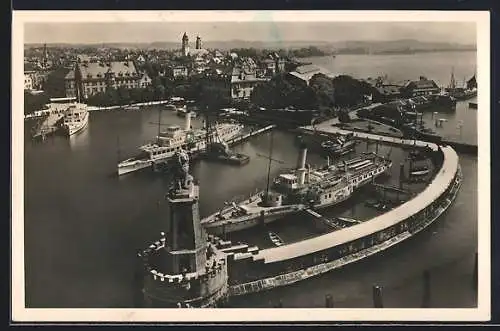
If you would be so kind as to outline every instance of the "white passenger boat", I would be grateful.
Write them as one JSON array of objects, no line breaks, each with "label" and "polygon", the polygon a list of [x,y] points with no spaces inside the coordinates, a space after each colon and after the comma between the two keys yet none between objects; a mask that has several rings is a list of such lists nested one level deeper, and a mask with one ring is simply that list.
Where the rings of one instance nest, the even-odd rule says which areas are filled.
[{"label": "white passenger boat", "polygon": [[268,223],[310,208],[319,209],[335,205],[350,198],[358,189],[389,170],[392,165],[391,160],[373,153],[365,153],[350,160],[333,165],[328,164],[324,167],[316,169],[306,167],[306,149],[304,148],[300,155],[297,168],[289,172],[280,174],[274,181],[272,187],[268,187],[265,192],[261,192],[240,203],[233,203],[226,208],[209,216],[200,222],[210,234],[223,234],[246,229],[262,224]]},{"label": "white passenger boat", "polygon": [[89,118],[89,113],[86,104],[80,103],[75,103],[70,105],[64,116],[63,128],[68,136],[71,136],[83,130],[88,126]]},{"label": "white passenger boat", "polygon": [[[139,147],[139,153],[134,157],[126,159],[118,164],[118,175],[123,175],[132,172],[151,167],[154,163],[164,163],[173,157],[175,153],[181,149],[190,153],[203,151],[206,147],[206,129],[191,129],[191,116],[186,114],[186,121],[184,129],[177,125],[171,125],[164,131],[159,132],[156,137],[155,141]],[[239,124],[222,123],[215,125],[215,131],[210,134],[213,135],[224,141],[230,140],[240,134],[244,126]]]}]

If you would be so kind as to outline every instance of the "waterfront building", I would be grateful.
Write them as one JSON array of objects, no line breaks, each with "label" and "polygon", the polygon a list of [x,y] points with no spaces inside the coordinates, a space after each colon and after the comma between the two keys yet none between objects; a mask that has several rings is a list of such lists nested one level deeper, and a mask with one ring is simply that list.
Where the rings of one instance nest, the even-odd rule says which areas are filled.
[{"label": "waterfront building", "polygon": [[76,97],[75,83],[76,77],[80,77],[82,83],[84,96],[86,97],[100,92],[104,92],[109,88],[113,88],[124,87],[130,89],[134,88],[145,87],[149,84],[151,84],[151,80],[146,73],[140,74],[132,61],[121,62],[115,61],[113,62],[85,63],[77,63],[74,68],[65,77],[66,97]]},{"label": "waterfront building", "polygon": [[311,64],[305,65],[299,66],[293,71],[289,72],[288,77],[295,81],[305,84],[309,85],[309,83],[312,77],[317,74],[321,74],[334,79],[335,75],[329,71],[321,67]]},{"label": "waterfront building", "polygon": [[261,78],[257,76],[257,68],[255,62],[249,58],[245,59],[233,68],[232,72],[230,85],[231,95],[231,99],[249,99],[252,92],[256,85],[260,83],[265,82],[269,80],[269,78]]},{"label": "waterfront building", "polygon": [[418,80],[414,81],[410,81],[401,88],[401,96],[408,98],[412,97],[430,95],[439,93],[441,90],[434,80],[430,80],[423,76],[421,76]]},{"label": "waterfront building", "polygon": [[269,56],[265,59],[261,61],[261,64],[265,72],[266,77],[267,76],[272,76],[276,74],[285,70],[285,60],[284,58],[280,58],[278,54],[276,53],[272,53],[274,54],[269,54]]},{"label": "waterfront building", "polygon": [[39,69],[37,71],[37,67],[30,63],[25,63],[24,66],[24,89],[27,90],[36,90],[41,89],[44,79],[45,76],[43,72]]},{"label": "waterfront building", "polygon": [[24,75],[24,90],[33,90],[33,83],[32,78],[30,74],[25,72]]}]

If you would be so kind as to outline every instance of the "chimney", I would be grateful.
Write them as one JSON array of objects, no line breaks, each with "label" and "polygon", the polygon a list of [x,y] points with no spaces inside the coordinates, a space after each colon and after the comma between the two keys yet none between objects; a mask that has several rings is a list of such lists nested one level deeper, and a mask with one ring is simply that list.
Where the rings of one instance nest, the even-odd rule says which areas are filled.
[{"label": "chimney", "polygon": [[187,131],[191,129],[191,118],[190,111],[187,111],[185,117],[185,130]]},{"label": "chimney", "polygon": [[306,145],[302,144],[297,163],[297,170],[299,178],[299,185],[303,185],[305,182],[306,166],[307,150]]},{"label": "chimney", "polygon": [[305,167],[306,160],[307,156],[307,147],[302,143],[300,147],[299,158],[298,156],[297,165],[297,169],[300,169]]}]

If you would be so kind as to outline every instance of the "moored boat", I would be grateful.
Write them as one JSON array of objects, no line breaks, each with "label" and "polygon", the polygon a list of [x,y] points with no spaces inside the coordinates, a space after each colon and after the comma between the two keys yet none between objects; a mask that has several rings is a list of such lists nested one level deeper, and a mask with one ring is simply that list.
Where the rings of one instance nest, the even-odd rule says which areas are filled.
[{"label": "moored boat", "polygon": [[274,245],[280,247],[278,246],[283,246],[285,244],[283,240],[275,233],[273,232],[269,232],[268,235],[270,239]]},{"label": "moored boat", "polygon": [[80,103],[76,103],[71,105],[70,105],[64,117],[63,125],[63,129],[68,136],[71,136],[83,130],[88,126],[89,118],[89,113],[86,104]]},{"label": "moored boat", "polygon": [[350,153],[354,151],[358,141],[353,139],[353,133],[346,135],[340,135],[332,140],[327,140],[322,142],[321,145],[323,151],[333,156],[341,156]]},{"label": "moored boat", "polygon": [[280,174],[273,182],[272,186],[240,203],[233,203],[228,207],[200,221],[209,233],[222,234],[247,229],[262,224],[269,223],[289,215],[294,214],[309,208],[316,209],[332,206],[348,199],[359,188],[370,182],[375,178],[385,173],[392,165],[392,161],[372,153],[364,153],[348,161],[341,162],[335,165],[328,164],[322,168],[312,169],[306,166],[306,148],[303,148],[300,154],[297,169]]},{"label": "moored boat", "polygon": [[[182,150],[192,153],[203,151],[206,147],[206,131],[203,129],[191,129],[191,117],[187,115],[184,129],[177,125],[171,125],[164,131],[159,132],[155,141],[139,147],[139,152],[136,156],[126,159],[118,164],[118,176],[150,167],[154,164],[165,163],[174,156],[175,152]],[[223,140],[228,140],[233,138],[240,134],[244,125],[225,123],[216,124],[214,132],[210,135],[216,135]]]}]

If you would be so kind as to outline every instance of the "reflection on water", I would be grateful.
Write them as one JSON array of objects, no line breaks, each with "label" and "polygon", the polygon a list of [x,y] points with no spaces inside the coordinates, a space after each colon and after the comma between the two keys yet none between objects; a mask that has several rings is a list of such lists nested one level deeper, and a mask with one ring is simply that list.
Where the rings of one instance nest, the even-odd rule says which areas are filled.
[{"label": "reflection on water", "polygon": [[[26,301],[28,307],[71,308],[128,307],[132,305],[131,286],[135,252],[157,236],[165,227],[169,210],[164,198],[169,184],[167,176],[155,174],[150,171],[117,178],[116,168],[120,153],[122,159],[135,154],[139,145],[152,139],[157,132],[158,111],[151,109],[138,112],[92,112],[87,130],[71,138],[61,137],[50,138],[44,143],[33,143],[25,138],[24,162],[25,168],[25,233]],[[424,269],[454,265],[444,277],[440,288],[451,293],[457,292],[457,283],[470,269],[468,265],[456,264],[455,261],[466,261],[477,249],[477,158],[460,154],[464,182],[455,204],[431,231],[417,237],[400,248],[391,250],[379,257],[293,286],[245,298],[233,304],[243,307],[266,307],[271,299],[282,298],[287,306],[316,307],[324,305],[324,293],[332,293],[339,306],[370,307],[371,285],[377,283],[385,287],[386,293],[391,291],[401,307],[418,307],[417,300],[412,300],[408,288],[419,288],[421,274]],[[194,177],[200,180],[200,212],[203,216],[215,212],[224,202],[239,196],[248,195],[258,187],[265,188],[268,160],[257,155],[265,155],[269,152],[270,134],[264,134],[239,146],[234,149],[251,157],[250,163],[241,167],[202,162],[193,166]],[[294,135],[276,132],[274,136],[274,158],[282,160],[284,164],[273,164],[272,177],[282,169],[295,167],[298,152]],[[182,125],[183,119],[171,112],[163,112],[162,123]],[[325,164],[323,158],[310,152],[307,160],[312,164]],[[463,301],[457,299],[455,305],[463,305]],[[364,62],[358,66],[370,66]],[[199,118],[192,123],[201,123]],[[385,148],[379,152],[389,152]]]},{"label": "reflection on water", "polygon": [[89,145],[90,134],[89,132],[91,123],[90,122],[86,129],[84,129],[68,137],[68,141],[70,146],[72,150],[76,151]]}]

